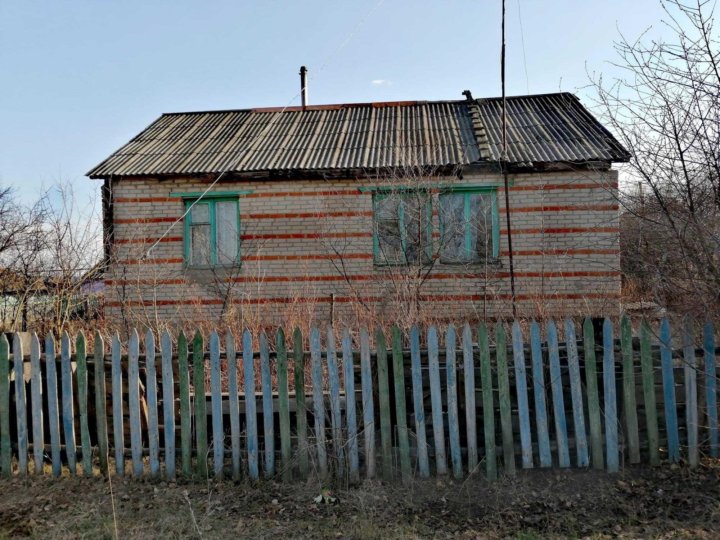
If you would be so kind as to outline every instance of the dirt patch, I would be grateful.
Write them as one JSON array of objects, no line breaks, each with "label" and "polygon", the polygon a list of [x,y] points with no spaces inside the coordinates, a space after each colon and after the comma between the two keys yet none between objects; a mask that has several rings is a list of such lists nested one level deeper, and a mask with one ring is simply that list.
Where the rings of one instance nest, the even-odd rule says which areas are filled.
[{"label": "dirt patch", "polygon": [[[324,486],[317,482],[284,484],[267,481],[254,485],[228,482],[176,483],[94,478],[17,478],[0,481],[0,536],[57,538],[74,537],[113,537],[116,530],[120,538],[161,537],[232,537],[373,538],[452,537],[483,538],[610,537],[715,538],[720,532],[720,463],[707,461],[698,470],[668,466],[658,469],[630,469],[613,476],[593,471],[532,471],[491,483],[474,478],[459,482],[447,479],[416,481],[406,487],[371,480],[351,488]],[[320,502],[314,501],[324,490],[326,497]]]}]

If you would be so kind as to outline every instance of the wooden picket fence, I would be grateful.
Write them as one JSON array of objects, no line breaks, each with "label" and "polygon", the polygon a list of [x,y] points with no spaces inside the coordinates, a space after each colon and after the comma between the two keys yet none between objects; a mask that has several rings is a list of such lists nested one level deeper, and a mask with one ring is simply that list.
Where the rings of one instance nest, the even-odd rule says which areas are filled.
[{"label": "wooden picket fence", "polygon": [[[256,350],[250,331],[243,332],[240,359],[233,334],[210,334],[207,353],[199,331],[190,344],[184,335],[161,334],[158,355],[154,333],[147,331],[143,346],[137,332],[132,331],[124,349],[117,334],[112,339],[107,367],[105,344],[98,334],[94,340],[94,355],[87,354],[85,336],[62,336],[58,356],[53,336],[46,337],[43,348],[36,334],[32,337],[28,364],[19,336],[14,336],[12,350],[5,336],[0,336],[0,473],[5,474],[78,474],[78,458],[83,474],[127,474],[126,460],[132,475],[207,477],[229,476],[234,479],[280,476],[284,479],[337,476],[353,482],[375,476],[379,461],[383,478],[409,480],[415,476],[483,474],[489,479],[515,472],[517,459],[523,467],[592,467],[614,472],[626,464],[686,461],[696,467],[701,452],[719,456],[715,341],[712,323],[704,325],[702,347],[696,349],[689,324],[681,330],[682,348],[673,350],[670,322],[664,318],[656,329],[643,319],[634,340],[630,319],[622,317],[617,340],[612,321],[604,319],[600,333],[587,318],[578,337],[573,319],[565,319],[561,344],[557,324],[548,320],[543,337],[539,323],[511,324],[509,344],[504,323],[498,323],[493,334],[484,323],[473,330],[466,323],[459,337],[451,324],[445,331],[443,348],[437,328],[431,326],[423,336],[416,326],[405,336],[393,327],[389,345],[381,331],[375,332],[373,351],[368,330],[359,331],[356,350],[350,332],[342,332],[339,358],[333,331],[311,330],[308,355],[301,331],[294,331],[290,353],[282,329],[278,329],[273,352],[262,333]],[[698,400],[698,381],[705,397]]]}]

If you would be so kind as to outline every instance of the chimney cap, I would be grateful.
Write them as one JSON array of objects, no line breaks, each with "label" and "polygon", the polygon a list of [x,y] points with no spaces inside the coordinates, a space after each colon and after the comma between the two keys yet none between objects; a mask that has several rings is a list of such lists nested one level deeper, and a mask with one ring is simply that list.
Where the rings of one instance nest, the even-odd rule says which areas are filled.
[{"label": "chimney cap", "polygon": [[468,101],[472,101],[473,99],[472,95],[470,90],[464,90],[462,93],[466,98]]}]

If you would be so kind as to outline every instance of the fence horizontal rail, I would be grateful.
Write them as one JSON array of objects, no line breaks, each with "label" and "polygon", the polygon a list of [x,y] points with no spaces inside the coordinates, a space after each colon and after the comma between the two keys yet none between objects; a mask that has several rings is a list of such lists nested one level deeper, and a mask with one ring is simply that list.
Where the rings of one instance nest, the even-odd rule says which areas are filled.
[{"label": "fence horizontal rail", "polygon": [[88,352],[86,337],[62,335],[58,349],[52,335],[45,338],[43,347],[34,333],[27,352],[20,337],[0,337],[0,474],[107,474],[172,477],[182,476],[249,478],[281,476],[285,479],[337,475],[353,481],[378,475],[407,481],[414,476],[483,474],[490,479],[515,473],[517,467],[591,467],[617,472],[622,464],[688,461],[694,467],[701,452],[719,455],[715,337],[713,325],[706,324],[698,347],[689,323],[673,334],[666,318],[656,327],[623,317],[617,325],[606,319],[599,330],[589,318],[577,327],[573,320],[549,321],[543,330],[538,323],[455,328],[399,331],[372,334],[362,329],[357,337],[314,329],[305,337],[297,329],[287,342],[282,328],[275,337],[273,351],[264,333],[256,339],[246,330],[237,344],[233,334],[158,336],[149,331],[141,338],[134,329],[124,343],[115,334],[108,348],[99,334]]}]

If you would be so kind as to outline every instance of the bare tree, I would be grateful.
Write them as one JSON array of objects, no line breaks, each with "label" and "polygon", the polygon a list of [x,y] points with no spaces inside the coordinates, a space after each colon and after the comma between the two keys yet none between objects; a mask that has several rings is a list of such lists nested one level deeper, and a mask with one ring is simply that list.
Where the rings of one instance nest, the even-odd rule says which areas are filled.
[{"label": "bare tree", "polygon": [[618,57],[614,65],[621,69],[622,76],[613,81],[591,76],[597,99],[597,110],[633,156],[625,172],[630,187],[622,195],[624,213],[621,222],[622,263],[626,281],[641,299],[653,300],[678,311],[704,313],[720,310],[720,107],[720,54],[712,4],[706,0],[691,3],[678,0],[661,2],[667,16],[663,23],[670,36],[669,41],[650,40],[646,32],[633,42],[622,36],[615,46]]}]

